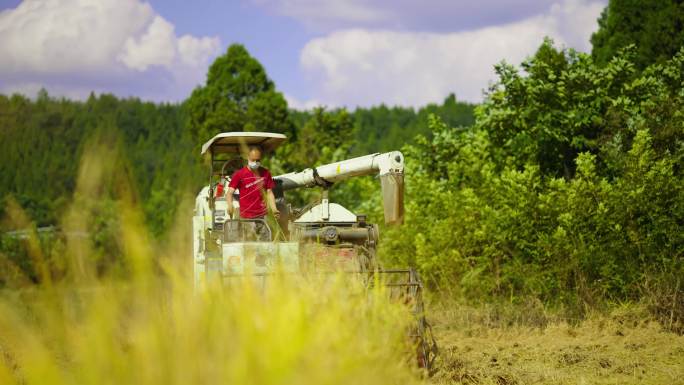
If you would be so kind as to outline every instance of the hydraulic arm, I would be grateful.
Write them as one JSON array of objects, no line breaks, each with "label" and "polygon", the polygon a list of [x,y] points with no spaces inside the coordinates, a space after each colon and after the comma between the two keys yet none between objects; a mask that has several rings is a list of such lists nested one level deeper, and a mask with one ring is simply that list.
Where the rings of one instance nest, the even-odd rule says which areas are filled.
[{"label": "hydraulic arm", "polygon": [[380,177],[383,196],[383,206],[386,223],[398,224],[403,222],[403,190],[404,158],[402,153],[398,151],[372,154],[306,169],[302,171],[279,175],[274,178],[279,188],[284,191],[300,188],[318,187],[327,188],[336,182],[357,176],[376,175]]},{"label": "hydraulic arm", "polygon": [[275,179],[280,181],[283,191],[304,187],[325,187],[331,184],[351,177],[377,174],[381,176],[390,173],[403,174],[404,166],[404,159],[402,153],[398,151],[394,151],[386,153],[377,153],[341,161],[286,174],[276,176]]}]

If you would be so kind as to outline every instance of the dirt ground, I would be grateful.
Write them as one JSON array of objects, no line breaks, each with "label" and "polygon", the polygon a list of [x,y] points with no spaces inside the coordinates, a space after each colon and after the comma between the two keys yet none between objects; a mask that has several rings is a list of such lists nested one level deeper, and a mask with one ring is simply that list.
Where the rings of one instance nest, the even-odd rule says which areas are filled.
[{"label": "dirt ground", "polygon": [[667,331],[641,309],[618,309],[607,314],[590,316],[582,320],[565,319],[523,310],[518,316],[495,314],[488,310],[454,306],[437,306],[432,309],[431,319],[440,350],[436,371],[430,382],[438,384],[493,384],[502,385],[525,384],[657,384],[669,385],[684,384],[684,337]]}]

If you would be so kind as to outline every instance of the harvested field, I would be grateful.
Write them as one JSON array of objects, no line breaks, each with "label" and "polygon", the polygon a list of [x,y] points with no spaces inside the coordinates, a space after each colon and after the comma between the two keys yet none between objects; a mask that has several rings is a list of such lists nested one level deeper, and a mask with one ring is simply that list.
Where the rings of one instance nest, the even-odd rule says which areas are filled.
[{"label": "harvested field", "polygon": [[434,306],[432,318],[441,353],[435,375],[431,378],[434,384],[494,384],[501,385],[524,384],[684,384],[684,337],[665,330],[640,307],[629,307],[617,309],[608,314],[588,316],[585,320],[571,320],[548,316],[530,316],[533,312],[506,319],[492,315],[491,310],[456,306]]}]

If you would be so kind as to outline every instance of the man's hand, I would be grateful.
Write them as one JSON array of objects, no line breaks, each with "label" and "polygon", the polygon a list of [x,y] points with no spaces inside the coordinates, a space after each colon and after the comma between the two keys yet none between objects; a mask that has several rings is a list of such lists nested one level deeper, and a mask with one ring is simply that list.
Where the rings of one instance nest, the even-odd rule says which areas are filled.
[{"label": "man's hand", "polygon": [[232,219],[233,213],[234,213],[233,198],[233,194],[235,190],[234,188],[229,187],[226,192],[226,200],[229,217]]},{"label": "man's hand", "polygon": [[276,206],[275,197],[272,190],[268,189],[266,194],[268,203],[269,208],[270,207],[273,214],[276,219],[280,218],[280,213]]}]

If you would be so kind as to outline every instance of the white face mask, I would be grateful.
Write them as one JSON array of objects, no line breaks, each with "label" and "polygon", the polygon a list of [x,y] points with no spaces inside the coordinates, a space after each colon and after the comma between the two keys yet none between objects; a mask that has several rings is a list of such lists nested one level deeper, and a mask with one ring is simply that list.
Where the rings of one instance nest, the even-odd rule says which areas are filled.
[{"label": "white face mask", "polygon": [[260,162],[258,161],[248,161],[248,166],[249,168],[255,170],[253,169],[258,169],[260,165]]}]

